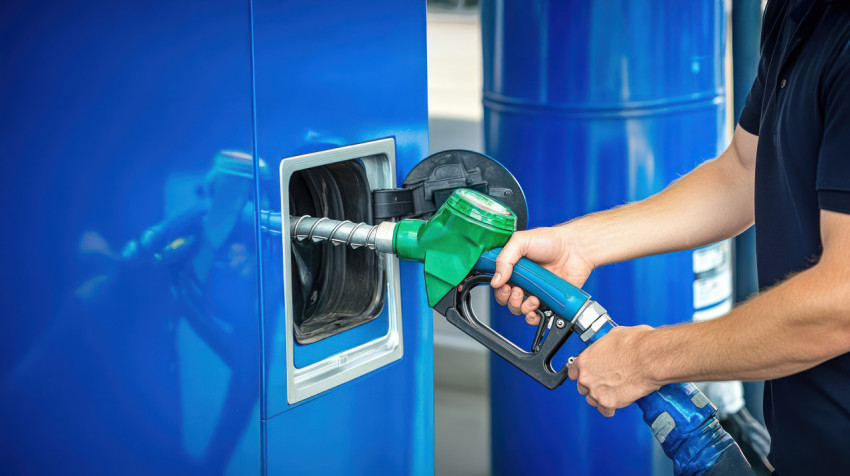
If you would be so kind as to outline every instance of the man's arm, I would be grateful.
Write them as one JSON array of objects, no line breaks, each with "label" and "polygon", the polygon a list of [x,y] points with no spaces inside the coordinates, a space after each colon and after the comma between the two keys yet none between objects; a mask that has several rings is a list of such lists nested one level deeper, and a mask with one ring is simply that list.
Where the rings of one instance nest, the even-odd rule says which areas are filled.
[{"label": "man's arm", "polygon": [[582,237],[580,245],[588,258],[596,267],[607,264],[644,256],[699,247],[737,235],[754,223],[754,186],[755,158],[758,138],[739,127],[735,132],[731,145],[717,158],[706,162],[670,185],[661,192],[644,200],[587,216],[568,224],[580,230],[576,235]]},{"label": "man's arm", "polygon": [[754,298],[720,318],[710,321],[656,329],[645,326],[617,328],[582,352],[569,370],[570,377],[577,380],[579,391],[604,414],[608,415],[667,383],[696,380],[722,380],[731,379],[756,380],[777,378],[799,372],[850,351],[850,252],[850,215],[822,210],[821,215],[821,233],[823,252],[818,263]]},{"label": "man's arm", "polygon": [[594,267],[638,257],[693,248],[735,236],[754,222],[754,181],[755,159],[758,137],[737,127],[731,144],[721,156],[704,163],[657,194],[644,200],[586,216],[553,228],[542,228],[516,233],[497,258],[496,272],[492,281],[497,301],[508,306],[516,314],[525,314],[529,323],[535,324],[538,319],[534,311],[539,302],[533,297],[524,304],[521,290],[506,285],[514,264],[524,255],[577,286],[581,287]]}]

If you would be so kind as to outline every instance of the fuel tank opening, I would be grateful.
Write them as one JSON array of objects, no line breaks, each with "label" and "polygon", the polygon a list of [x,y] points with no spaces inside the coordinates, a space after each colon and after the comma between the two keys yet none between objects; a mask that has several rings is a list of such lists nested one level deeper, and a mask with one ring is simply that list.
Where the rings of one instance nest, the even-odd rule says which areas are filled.
[{"label": "fuel tank opening", "polygon": [[[292,303],[296,341],[301,344],[313,343],[374,319],[382,312],[385,299],[385,276],[381,260],[375,251],[366,247],[355,249],[345,246],[333,246],[330,242],[292,241]],[[305,215],[373,224],[372,196],[365,169],[359,160],[350,160],[296,171],[291,177],[289,187],[290,214],[297,216]]]}]

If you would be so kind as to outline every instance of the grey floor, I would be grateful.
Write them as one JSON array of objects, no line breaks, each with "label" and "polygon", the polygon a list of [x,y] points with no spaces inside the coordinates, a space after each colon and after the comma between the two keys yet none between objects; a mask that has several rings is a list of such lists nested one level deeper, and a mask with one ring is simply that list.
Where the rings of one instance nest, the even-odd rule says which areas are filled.
[{"label": "grey floor", "polygon": [[[442,316],[436,315],[434,324],[435,410],[435,469],[437,475],[458,476],[477,476],[490,474],[490,440],[489,357],[484,348],[447,323]],[[458,148],[482,151],[481,60],[480,29],[477,13],[469,10],[428,14],[429,145],[431,153],[443,150]],[[486,306],[487,297],[479,292],[477,307]]]},{"label": "grey floor", "polygon": [[[478,476],[490,474],[490,428],[489,397],[486,392],[470,390],[437,383],[435,389],[435,471],[437,475]],[[435,372],[440,373],[440,365],[445,370],[446,359],[438,363],[440,350],[435,348]]]}]

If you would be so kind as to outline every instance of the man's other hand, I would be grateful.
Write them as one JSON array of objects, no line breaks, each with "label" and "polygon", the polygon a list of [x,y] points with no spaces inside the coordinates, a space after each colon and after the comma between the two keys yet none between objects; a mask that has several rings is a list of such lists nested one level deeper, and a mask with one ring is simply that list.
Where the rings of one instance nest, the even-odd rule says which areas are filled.
[{"label": "man's other hand", "polygon": [[654,331],[651,327],[642,325],[633,327],[615,327],[604,336],[582,352],[570,366],[568,372],[569,378],[576,381],[579,394],[586,396],[587,403],[597,408],[602,415],[609,417],[614,415],[615,410],[627,406],[636,400],[661,388],[649,380],[647,365],[643,365],[641,343],[646,334]]}]

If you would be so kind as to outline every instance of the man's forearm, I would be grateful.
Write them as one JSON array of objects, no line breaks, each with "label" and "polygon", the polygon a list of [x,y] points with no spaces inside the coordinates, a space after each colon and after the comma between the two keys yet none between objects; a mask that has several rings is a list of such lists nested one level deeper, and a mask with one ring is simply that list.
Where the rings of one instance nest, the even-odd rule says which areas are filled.
[{"label": "man's forearm", "polygon": [[729,379],[756,380],[777,378],[805,370],[850,350],[850,287],[845,270],[840,266],[823,263],[802,272],[754,298],[723,317],[710,321],[653,330],[642,335],[635,344],[646,350],[640,353],[648,379],[657,385],[680,381],[725,380]]},{"label": "man's forearm", "polygon": [[562,225],[562,231],[579,241],[578,246],[584,256],[597,266],[643,256],[698,247],[735,236],[753,223],[753,188],[754,178],[752,164],[757,137],[739,130],[733,143],[719,158],[706,162],[659,193],[644,200],[586,216]]},{"label": "man's forearm", "polygon": [[773,379],[802,371],[850,351],[850,252],[850,215],[822,210],[820,219],[823,251],[818,263],[754,298],[722,317],[709,321],[656,329],[647,326],[617,327],[582,352],[569,368],[570,378],[577,381],[578,388],[605,416],[668,383],[689,381]]}]

